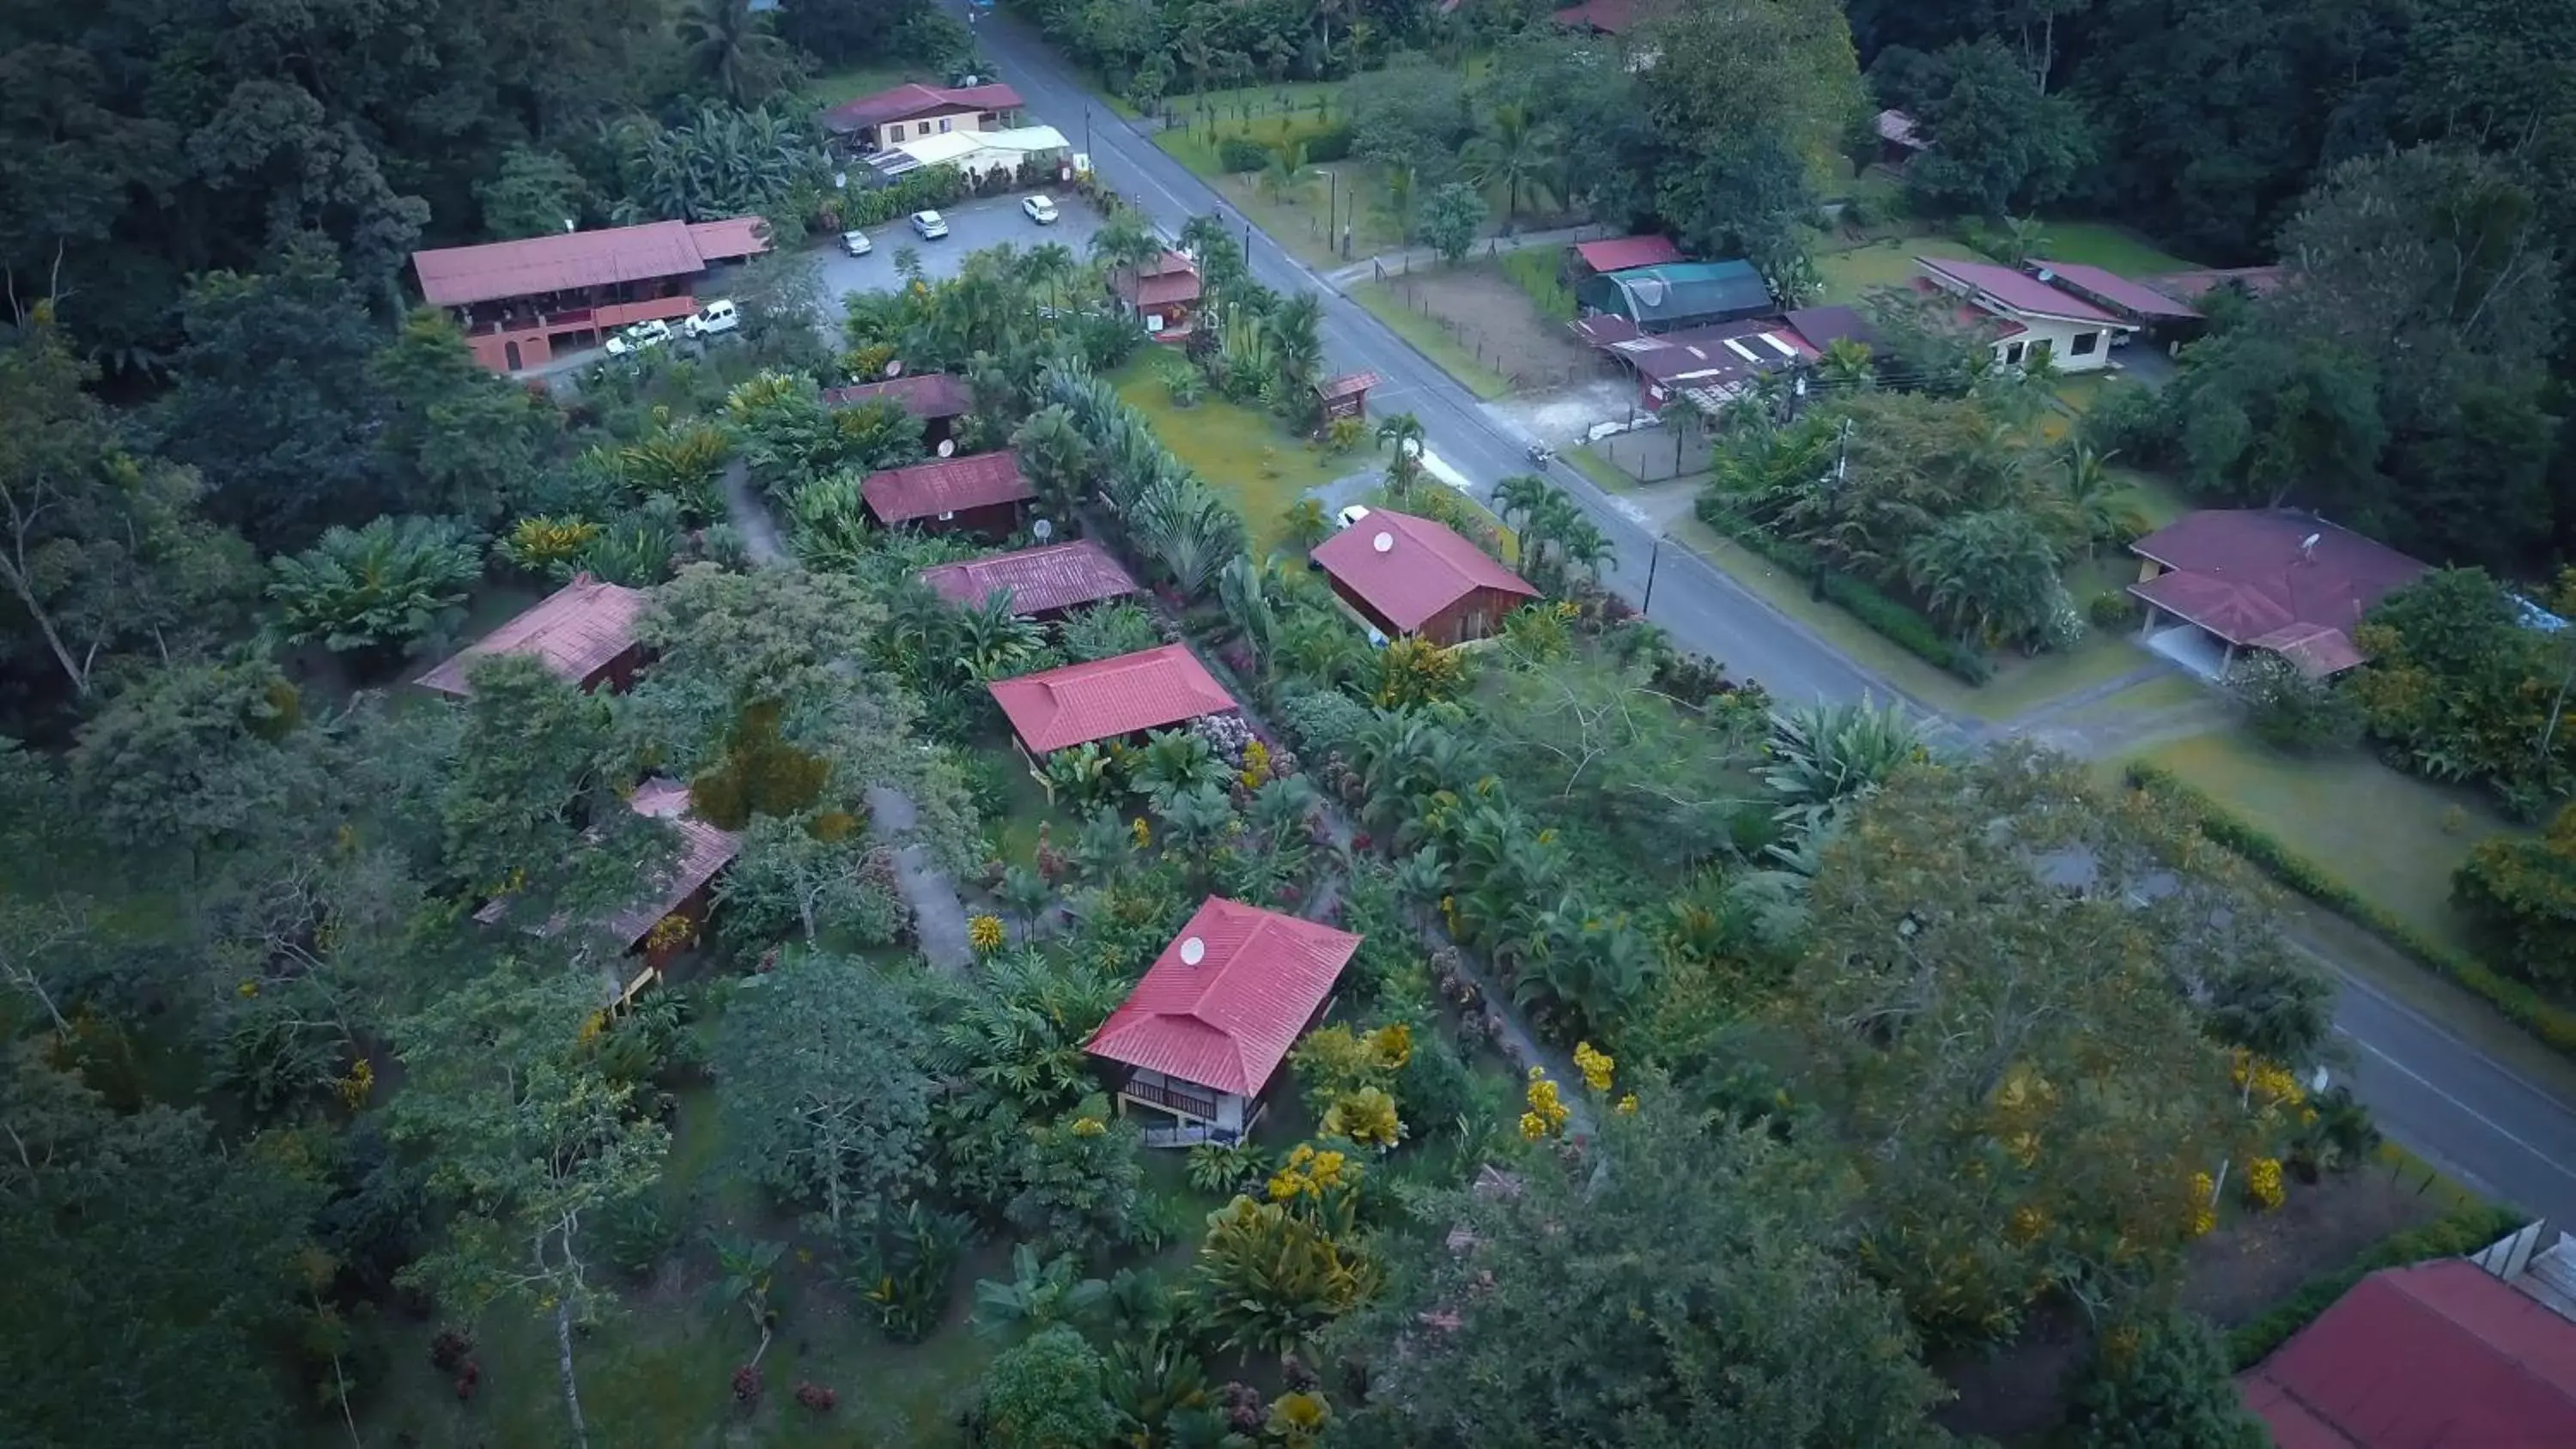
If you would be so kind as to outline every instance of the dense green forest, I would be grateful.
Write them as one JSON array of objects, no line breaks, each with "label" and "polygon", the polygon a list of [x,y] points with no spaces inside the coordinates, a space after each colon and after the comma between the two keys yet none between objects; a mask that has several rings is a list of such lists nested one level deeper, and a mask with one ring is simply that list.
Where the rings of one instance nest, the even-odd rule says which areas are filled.
[{"label": "dense green forest", "polygon": [[[847,1442],[1021,1446],[1941,1445],[1957,1366],[2047,1332],[2082,1340],[2049,1430],[2071,1446],[2259,1445],[2205,1324],[2177,1308],[2196,1243],[2364,1160],[2376,1136],[2347,1094],[2302,1087],[2327,1050],[2331,985],[2281,939],[2271,891],[2159,803],[2036,750],[1955,753],[1895,708],[1780,706],[1601,590],[1608,541],[1545,480],[1505,479],[1494,500],[1537,601],[1480,651],[1370,642],[1311,570],[1257,557],[1233,495],[1178,460],[1131,401],[1138,337],[1090,296],[1162,243],[1121,213],[1088,246],[998,249],[869,294],[823,299],[803,239],[841,222],[809,87],[831,72],[952,75],[974,60],[966,27],[920,0],[529,0],[105,0],[93,7],[6,0],[0,24],[0,1162],[0,1440],[12,1445]],[[1540,5],[1400,0],[1032,3],[1027,18],[1131,100],[1256,79],[1342,80],[1350,154],[1410,177],[1744,252],[1793,295],[1878,104],[1911,107],[1949,155],[1896,203],[1934,215],[2106,215],[2214,264],[2288,258],[2301,281],[2219,315],[2163,401],[2087,421],[2087,440],[2216,496],[2328,507],[2429,555],[2530,575],[2569,543],[2560,318],[2576,120],[2547,7],[2255,6],[2239,0],[1682,4],[1643,31],[1652,66],[1555,32]],[[449,319],[412,305],[406,259],[419,246],[755,210],[781,245],[730,279],[741,335],[537,391],[477,368]],[[1332,1020],[1296,1050],[1252,1141],[1150,1150],[1082,1045],[1210,894],[1359,933]],[[1018,448],[1045,516],[1108,546],[1152,592],[1046,624],[933,596],[917,575],[977,550],[872,524],[859,480],[928,455],[918,420],[821,395],[896,358],[966,379],[968,449]],[[1928,337],[1831,402],[1879,422],[1855,467],[1891,517],[1993,483],[2047,569],[2118,534],[1984,424],[2035,390],[1967,374]],[[1024,759],[985,685],[1171,642],[1189,644],[1259,718]],[[1227,224],[1191,223],[1216,325],[1146,385],[1313,430],[1323,309],[1254,280]],[[633,687],[588,693],[522,657],[476,663],[464,700],[412,688],[419,670],[577,576],[643,591]],[[2501,595],[2463,574],[2395,616],[2373,727],[2443,745],[2441,687],[2531,708],[2562,661],[2538,643],[2463,683],[2453,615],[2506,638]],[[688,842],[633,802],[677,782],[739,846],[706,917],[652,922],[670,981],[620,1005],[635,964],[606,922],[646,904]],[[1384,499],[1503,538],[1421,472],[1419,423],[1400,413],[1326,441],[1385,456]],[[2004,593],[1984,556],[1956,569],[1957,629],[2044,634],[2056,595]],[[2553,711],[2537,765],[2514,736],[2473,769],[2536,812],[2566,793]],[[1725,464],[1819,477],[1824,415],[1750,429]],[[972,960],[933,961],[923,879],[963,905]],[[1310,545],[1330,527],[1311,504],[1282,525]]]}]

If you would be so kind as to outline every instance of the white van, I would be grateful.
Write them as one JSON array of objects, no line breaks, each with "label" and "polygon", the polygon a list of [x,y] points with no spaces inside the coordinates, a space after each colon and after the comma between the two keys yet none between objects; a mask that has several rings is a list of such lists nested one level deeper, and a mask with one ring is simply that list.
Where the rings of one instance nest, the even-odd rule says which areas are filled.
[{"label": "white van", "polygon": [[732,331],[739,327],[739,316],[735,303],[729,300],[721,299],[711,302],[684,322],[683,331],[690,338],[701,338]]}]

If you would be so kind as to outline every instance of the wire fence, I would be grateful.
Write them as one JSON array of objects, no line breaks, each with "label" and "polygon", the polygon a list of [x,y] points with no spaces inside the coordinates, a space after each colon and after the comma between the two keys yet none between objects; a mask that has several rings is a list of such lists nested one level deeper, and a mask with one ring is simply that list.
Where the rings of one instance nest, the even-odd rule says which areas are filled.
[{"label": "wire fence", "polygon": [[[1413,279],[1415,254],[1407,251],[1391,266],[1382,258],[1371,262],[1372,280],[1413,313],[1437,324],[1455,347],[1473,357],[1478,367],[1503,379],[1510,393],[1529,393],[1569,387],[1618,376],[1618,368],[1602,356],[1568,339],[1558,341],[1541,331],[1561,324],[1544,314],[1537,299],[1523,295],[1519,301],[1532,316],[1527,324],[1507,332],[1480,327],[1442,310]],[[1482,240],[1469,256],[1489,260],[1532,246],[1561,247],[1568,243],[1559,234],[1547,242],[1533,243],[1521,238],[1495,237]],[[1576,230],[1577,238],[1603,229],[1587,226]],[[1427,261],[1422,270],[1432,274],[1432,265]],[[1456,274],[1443,266],[1442,271],[1453,278]]]},{"label": "wire fence", "polygon": [[1661,426],[1611,435],[1590,445],[1593,450],[1627,475],[1642,483],[1654,483],[1708,472],[1713,465],[1714,447],[1703,428],[1667,423]]}]

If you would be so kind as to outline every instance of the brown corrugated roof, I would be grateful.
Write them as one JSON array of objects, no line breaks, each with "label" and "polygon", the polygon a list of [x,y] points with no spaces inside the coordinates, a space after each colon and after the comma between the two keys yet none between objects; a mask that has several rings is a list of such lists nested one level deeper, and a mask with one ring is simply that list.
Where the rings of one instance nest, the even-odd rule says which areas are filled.
[{"label": "brown corrugated roof", "polygon": [[[692,814],[692,793],[684,783],[654,777],[639,783],[628,804],[635,813],[668,822],[680,836],[680,849],[661,881],[638,901],[602,922],[599,928],[622,946],[631,947],[715,877],[741,850],[741,836],[716,827]],[[489,901],[476,912],[476,920],[489,924],[501,919],[509,901],[504,897]],[[559,916],[529,928],[533,934],[552,936],[562,932],[566,918]]]},{"label": "brown corrugated roof", "polygon": [[1537,598],[1537,590],[1444,524],[1389,509],[1378,509],[1312,550],[1312,558],[1326,573],[1344,584],[1400,630],[1412,631],[1479,589],[1491,589],[1526,598]]},{"label": "brown corrugated roof", "polygon": [[1359,935],[1213,896],[1208,897],[1154,962],[1136,988],[1085,1044],[1089,1054],[1230,1094],[1251,1098],[1263,1090],[1362,942]]},{"label": "brown corrugated roof", "polygon": [[768,226],[764,219],[754,216],[742,216],[688,224],[690,235],[701,257],[706,260],[739,260],[764,253],[769,249]]},{"label": "brown corrugated roof", "polygon": [[1380,378],[1374,371],[1361,371],[1330,378],[1316,384],[1316,392],[1321,400],[1328,402],[1362,395],[1379,385]]},{"label": "brown corrugated roof", "polygon": [[531,654],[559,678],[578,684],[636,645],[635,623],[648,597],[640,591],[583,576],[506,622],[481,639],[418,677],[417,684],[458,697],[471,694],[466,672],[480,658],[504,654]]},{"label": "brown corrugated roof", "polygon": [[990,683],[988,689],[1031,754],[1039,755],[1085,743],[1176,725],[1202,716],[1234,712],[1240,707],[1185,645],[1174,644]]},{"label": "brown corrugated roof", "polygon": [[2193,307],[2107,269],[2087,264],[2035,259],[2025,264],[2049,282],[2110,307],[2142,316],[2180,320],[2197,319],[2202,315]]},{"label": "brown corrugated roof", "polygon": [[878,382],[824,390],[822,400],[829,407],[849,406],[880,397],[898,403],[909,415],[925,419],[941,419],[960,416],[972,410],[972,389],[964,378],[946,372],[925,372]]},{"label": "brown corrugated roof", "polygon": [[[2131,586],[2131,593],[2234,644],[2263,648],[2268,637],[2299,640],[2298,648],[2282,651],[2304,666],[2345,657],[2331,642],[2319,639],[2315,630],[2334,631],[2346,639],[2371,607],[2427,570],[2425,564],[2350,531],[2298,512],[2250,510],[2200,510],[2135,542],[2136,552],[2165,566],[2168,572]],[[2279,634],[2299,624],[2313,628],[2296,634]],[[2318,540],[2311,551],[2300,546],[2310,535]]]},{"label": "brown corrugated roof", "polygon": [[946,88],[907,83],[849,101],[822,112],[821,125],[835,131],[855,130],[947,109],[961,109],[981,112],[1017,109],[1024,104],[1019,94],[1007,84],[993,83],[972,87]]},{"label": "brown corrugated roof", "polygon": [[673,221],[416,252],[412,260],[426,300],[434,306],[453,306],[694,274],[706,270],[708,255],[699,248],[698,227],[713,228],[722,246],[736,245],[736,233],[765,225],[756,218],[737,218],[697,225]]},{"label": "brown corrugated roof", "polygon": [[863,498],[881,522],[894,524],[1034,498],[1034,490],[1021,472],[1014,450],[1006,450],[939,460],[871,474],[862,483]]},{"label": "brown corrugated roof", "polygon": [[1013,614],[1030,616],[1139,592],[1142,586],[1098,543],[1087,539],[951,563],[923,570],[919,576],[927,586],[949,602],[964,605],[980,604],[997,592],[1009,595]]}]

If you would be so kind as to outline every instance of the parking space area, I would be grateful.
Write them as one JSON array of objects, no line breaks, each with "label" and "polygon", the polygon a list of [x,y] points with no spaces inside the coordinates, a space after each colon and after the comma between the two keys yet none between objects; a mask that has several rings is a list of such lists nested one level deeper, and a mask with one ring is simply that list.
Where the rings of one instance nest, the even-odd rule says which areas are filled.
[{"label": "parking space area", "polygon": [[824,238],[817,244],[826,298],[837,313],[837,298],[846,293],[893,289],[896,282],[895,251],[908,245],[918,253],[924,274],[934,279],[954,276],[970,253],[1006,243],[1025,249],[1053,242],[1070,248],[1078,257],[1087,256],[1090,240],[1102,220],[1096,211],[1067,192],[1055,196],[1058,221],[1041,226],[1022,211],[1023,193],[972,200],[941,211],[951,230],[947,237],[930,241],[917,236],[907,218],[867,229],[875,249],[864,258],[845,255],[837,238]]}]

